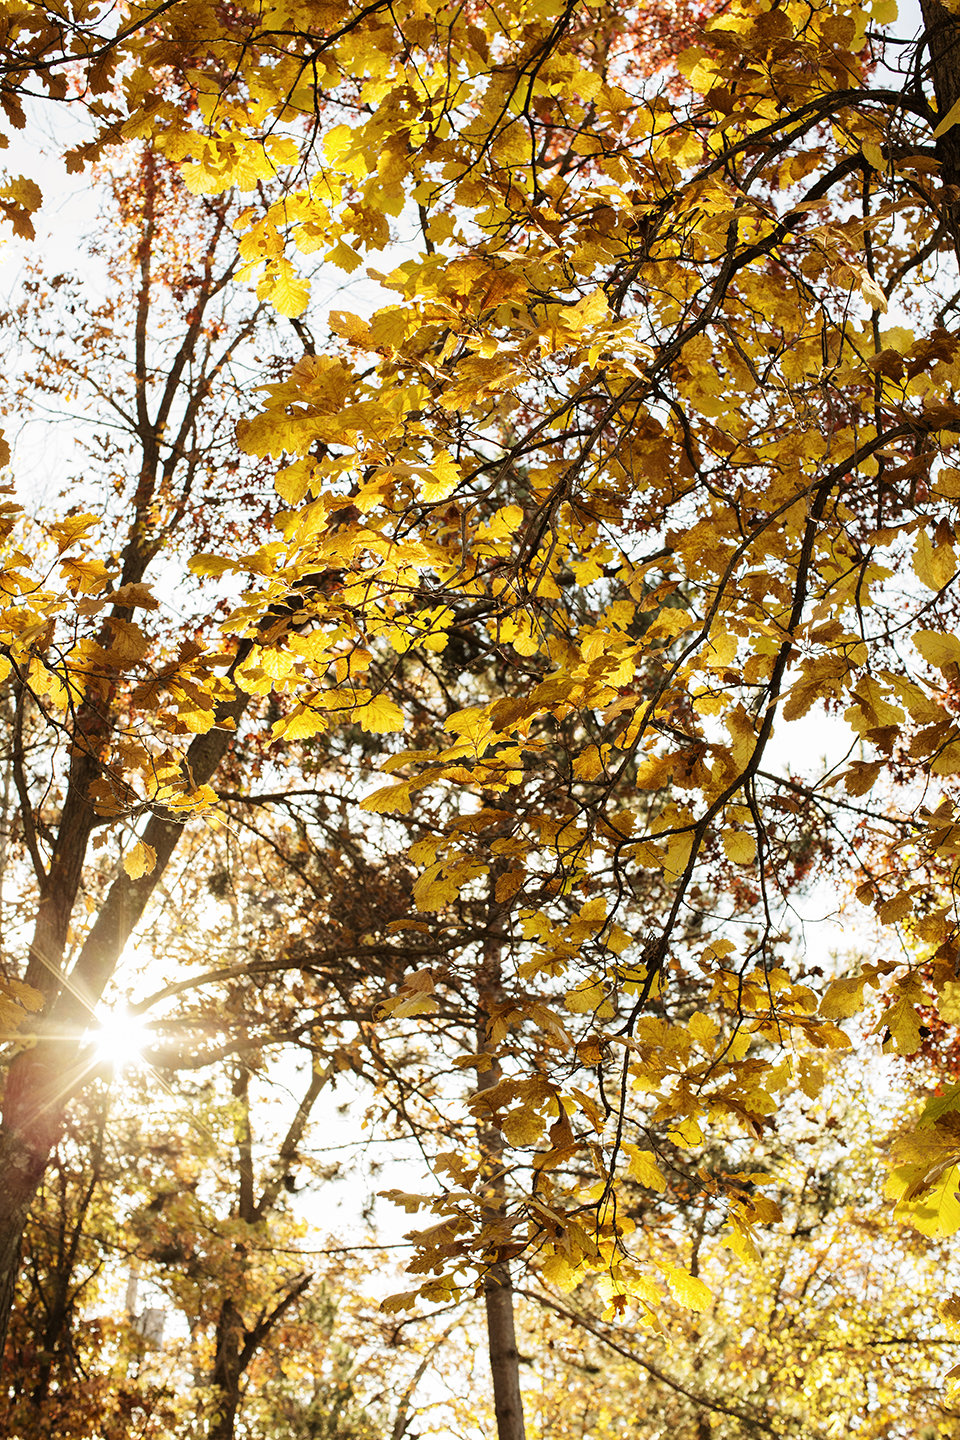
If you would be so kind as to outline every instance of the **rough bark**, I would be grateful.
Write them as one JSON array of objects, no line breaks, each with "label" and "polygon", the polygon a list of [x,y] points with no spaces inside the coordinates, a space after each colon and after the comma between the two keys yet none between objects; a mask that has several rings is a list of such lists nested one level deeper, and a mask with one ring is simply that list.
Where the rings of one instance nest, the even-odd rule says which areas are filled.
[{"label": "rough bark", "polygon": [[[960,19],[936,0],[921,0],[921,10],[925,28],[925,40],[930,59],[930,71],[940,120],[944,119],[960,98]],[[941,177],[947,187],[960,187],[960,124],[953,126],[935,141],[936,149],[941,166]],[[960,213],[959,196],[948,195],[947,200],[955,226]]]}]

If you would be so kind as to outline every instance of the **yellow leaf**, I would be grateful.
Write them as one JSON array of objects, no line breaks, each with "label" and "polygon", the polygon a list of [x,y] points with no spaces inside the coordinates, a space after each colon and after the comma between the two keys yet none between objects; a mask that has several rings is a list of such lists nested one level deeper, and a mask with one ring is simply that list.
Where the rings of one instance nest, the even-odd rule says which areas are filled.
[{"label": "yellow leaf", "polygon": [[[273,734],[278,738],[293,740],[310,737],[325,732],[328,727],[328,721],[323,713],[303,705],[296,708],[290,716],[281,718],[272,725]],[[241,686],[243,685],[243,678],[238,676]]]},{"label": "yellow leaf", "polygon": [[913,897],[907,892],[901,892],[884,903],[879,907],[878,916],[882,924],[894,924],[913,912]]},{"label": "yellow leaf", "polygon": [[212,729],[216,719],[215,710],[195,706],[192,702],[179,705],[177,712],[178,718],[187,731],[196,734],[203,734]]},{"label": "yellow leaf", "polygon": [[667,1274],[667,1282],[671,1292],[679,1304],[687,1309],[695,1311],[707,1311],[713,1302],[713,1294],[704,1282],[679,1268],[673,1268]]},{"label": "yellow leaf", "polygon": [[761,1261],[761,1255],[747,1227],[739,1224],[734,1224],[729,1233],[725,1233],[721,1241],[721,1246],[730,1249],[744,1264],[753,1264]]},{"label": "yellow leaf", "polygon": [[558,317],[558,325],[578,336],[590,326],[597,324],[606,318],[609,312],[609,305],[603,289],[597,289],[571,307],[563,310]]},{"label": "yellow leaf", "polygon": [[425,912],[439,910],[456,899],[459,894],[459,886],[454,878],[443,872],[442,864],[438,862],[427,869],[417,880],[414,885],[413,894],[418,910]]},{"label": "yellow leaf", "polygon": [[282,499],[291,505],[299,505],[307,494],[314,464],[311,460],[300,459],[278,471],[274,479],[275,488]]},{"label": "yellow leaf", "polygon": [[498,903],[503,903],[511,899],[524,884],[526,877],[526,872],[522,868],[508,871],[497,878],[495,889],[495,898]]},{"label": "yellow leaf", "polygon": [[329,315],[329,325],[332,332],[340,336],[354,342],[369,338],[369,325],[353,312],[332,310]]},{"label": "yellow leaf", "polygon": [[647,637],[653,639],[672,639],[693,627],[696,621],[687,611],[677,606],[663,606],[646,632]]},{"label": "yellow leaf", "polygon": [[624,1150],[630,1158],[628,1174],[643,1186],[662,1192],[666,1191],[666,1181],[656,1162],[653,1151],[640,1149],[632,1144],[624,1144]]},{"label": "yellow leaf", "polygon": [[750,864],[756,857],[756,837],[751,833],[746,831],[724,830],[721,835],[722,845],[727,858],[736,864],[743,865]]},{"label": "yellow leaf", "polygon": [[399,707],[387,697],[381,694],[373,697],[369,703],[359,708],[356,714],[363,731],[367,733],[389,733],[402,731],[404,727],[404,716]]},{"label": "yellow leaf", "polygon": [[[905,1219],[923,1234],[937,1238],[953,1235],[960,1227],[960,1170],[956,1164],[951,1164],[935,1177],[933,1184],[914,1200],[899,1199],[893,1214]],[[887,1194],[910,1193],[914,1188],[910,1180],[920,1167],[913,1165],[897,1169],[889,1178]]]},{"label": "yellow leaf", "polygon": [[449,452],[445,449],[439,451],[434,457],[431,467],[434,480],[425,479],[423,483],[423,499],[429,502],[443,501],[454,491],[461,480],[461,472]]},{"label": "yellow leaf", "polygon": [[938,668],[945,669],[951,665],[960,663],[960,638],[952,634],[944,634],[936,631],[925,630],[917,632],[913,639],[913,643],[927,661]]},{"label": "yellow leaf", "polygon": [[955,1337],[960,1331],[960,1295],[952,1294],[938,1304],[937,1308],[941,1318]]},{"label": "yellow leaf", "polygon": [[291,262],[281,258],[262,276],[257,286],[258,298],[270,302],[280,315],[291,318],[299,316],[306,308],[310,293],[310,282],[296,272]]},{"label": "yellow leaf", "polygon": [[123,866],[127,874],[134,880],[152,872],[156,865],[156,853],[153,847],[143,842],[137,842],[123,857]]},{"label": "yellow leaf", "polygon": [[153,610],[158,608],[160,603],[154,595],[148,585],[140,583],[128,583],[111,592],[108,597],[110,604]]},{"label": "yellow leaf", "polygon": [[855,977],[847,979],[838,979],[831,983],[821,1002],[820,1014],[830,1019],[841,1019],[848,1018],[857,1013],[863,1006],[863,992],[866,981],[864,977]]},{"label": "yellow leaf", "polygon": [[872,788],[884,767],[884,761],[869,762],[854,761],[843,775],[844,786],[848,794],[852,796],[858,796],[868,792]]},{"label": "yellow leaf", "polygon": [[220,556],[208,553],[199,553],[188,562],[188,569],[193,573],[199,575],[218,576],[236,569],[235,562]]},{"label": "yellow leaf", "polygon": [[333,127],[326,136],[323,143],[323,149],[327,158],[334,162],[338,160],[349,150],[354,138],[352,129],[343,123]]},{"label": "yellow leaf", "polygon": [[591,1013],[595,1011],[603,1004],[605,997],[605,992],[602,985],[598,980],[570,991],[566,994],[565,1001],[566,1008],[574,1013]]},{"label": "yellow leaf", "polygon": [[573,773],[576,778],[588,780],[594,779],[602,772],[602,761],[599,749],[596,745],[591,745],[573,760]]},{"label": "yellow leaf", "polygon": [[[915,1007],[908,999],[901,997],[883,1013],[880,1023],[885,1024],[899,1053],[904,1054],[913,1054],[919,1049],[921,1041],[920,1026],[920,1017]],[[883,1048],[888,1048],[890,1041]]]},{"label": "yellow leaf", "polygon": [[938,124],[933,133],[933,139],[938,139],[960,122],[960,100],[958,100],[947,112],[943,118]]},{"label": "yellow leaf", "polygon": [[951,545],[943,544],[934,547],[929,534],[922,529],[917,536],[914,552],[913,569],[924,585],[935,591],[939,591],[951,581],[957,570],[957,561],[955,553]]},{"label": "yellow leaf", "polygon": [[801,675],[793,684],[787,694],[782,710],[783,720],[788,721],[801,718],[824,693],[820,672],[824,667],[823,661],[819,666],[816,662],[806,662],[802,668]]},{"label": "yellow leaf", "polygon": [[61,564],[60,571],[71,591],[87,595],[99,594],[104,588],[110,576],[101,560],[91,560],[67,559]]},{"label": "yellow leaf", "polygon": [[360,803],[359,809],[373,813],[409,813],[411,809],[411,781],[383,787],[365,797]]},{"label": "yellow leaf", "polygon": [[721,1027],[715,1021],[710,1019],[700,1011],[696,1011],[687,1022],[687,1030],[707,1053],[712,1053]]},{"label": "yellow leaf", "polygon": [[960,1107],[960,1085],[954,1085],[947,1088],[942,1094],[936,1095],[927,1101],[917,1123],[917,1130],[923,1130],[936,1129],[937,1122],[945,1115],[955,1113]]},{"label": "yellow leaf", "polygon": [[343,241],[339,241],[325,256],[325,260],[341,269],[351,272],[362,263],[360,255]]},{"label": "yellow leaf", "polygon": [[953,467],[942,467],[937,473],[933,482],[933,486],[937,494],[954,499],[960,498],[960,469]]},{"label": "yellow leaf", "polygon": [[736,660],[738,649],[738,640],[736,636],[718,629],[710,637],[706,662],[710,668],[725,669],[733,665]]},{"label": "yellow leaf", "polygon": [[21,175],[7,180],[0,190],[0,195],[11,199],[28,211],[33,212],[40,208],[42,201],[42,193],[40,188],[34,180]]},{"label": "yellow leaf", "polygon": [[396,1018],[408,1018],[415,1015],[435,1012],[437,1008],[437,1002],[432,995],[418,994],[381,1007],[385,1013],[390,1013]]},{"label": "yellow leaf", "polygon": [[110,661],[122,666],[134,664],[144,657],[149,647],[149,641],[136,624],[110,616],[107,622],[113,636],[108,655]]},{"label": "yellow leaf", "polygon": [[540,1139],[543,1133],[544,1123],[542,1117],[532,1111],[525,1109],[516,1109],[507,1113],[500,1127],[504,1137],[510,1145],[523,1147],[535,1145]]},{"label": "yellow leaf", "polygon": [[[672,1140],[677,1144],[686,1148],[698,1147],[704,1143],[703,1131],[695,1117],[689,1117],[674,1123],[669,1133]],[[728,1059],[732,1054],[732,1048],[726,1052]]]},{"label": "yellow leaf", "polygon": [[937,997],[937,1009],[942,1019],[948,1023],[953,1024],[960,1022],[960,982],[954,981],[948,981],[940,987]]},{"label": "yellow leaf", "polygon": [[559,1254],[552,1254],[541,1264],[541,1274],[548,1283],[554,1285],[564,1293],[568,1293],[576,1286],[578,1277],[577,1269],[571,1265],[566,1258]]},{"label": "yellow leaf", "polygon": [[99,523],[99,516],[92,516],[84,513],[83,516],[69,516],[50,527],[50,534],[56,542],[56,547],[59,555],[68,550],[79,540],[85,540],[89,530]]},{"label": "yellow leaf", "polygon": [[11,979],[0,982],[0,990],[27,1011],[35,1013],[41,1010],[45,1002],[42,993],[24,982],[16,979]]},{"label": "yellow leaf", "polygon": [[506,538],[516,534],[523,521],[523,511],[519,506],[511,505],[499,509],[491,519],[487,527],[487,534],[494,538]]},{"label": "yellow leaf", "polygon": [[886,313],[888,306],[887,298],[877,282],[864,271],[859,278],[859,287],[862,295],[873,309]]},{"label": "yellow leaf", "polygon": [[407,977],[398,995],[382,1004],[379,1011],[383,1015],[392,1015],[398,1018],[406,1018],[420,1014],[433,1012],[438,1005],[434,997],[435,987],[432,972],[428,969],[414,972]]}]

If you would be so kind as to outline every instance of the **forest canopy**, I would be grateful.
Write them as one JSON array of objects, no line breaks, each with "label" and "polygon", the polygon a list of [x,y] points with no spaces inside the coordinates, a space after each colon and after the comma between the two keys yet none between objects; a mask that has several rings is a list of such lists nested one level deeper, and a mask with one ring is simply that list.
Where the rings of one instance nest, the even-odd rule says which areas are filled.
[{"label": "forest canopy", "polygon": [[[11,1437],[542,1437],[959,1436],[960,1285],[950,1239],[960,1228],[960,922],[956,890],[960,756],[960,8],[811,0],[655,3],[280,4],[255,10],[170,0],[161,5],[20,6],[0,26],[0,102],[9,132],[54,136],[98,216],[68,272],[50,264],[34,224],[51,202],[31,175],[1,177],[0,212],[11,239],[3,312],[0,666],[0,1006],[4,1022],[0,1140],[0,1413]],[[58,457],[40,494],[24,457]]]}]

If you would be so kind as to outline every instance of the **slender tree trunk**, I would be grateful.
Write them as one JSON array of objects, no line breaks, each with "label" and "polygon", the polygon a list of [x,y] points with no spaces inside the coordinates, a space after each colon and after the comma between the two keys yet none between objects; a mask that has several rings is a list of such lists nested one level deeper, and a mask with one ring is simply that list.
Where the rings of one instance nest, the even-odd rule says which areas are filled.
[{"label": "slender tree trunk", "polygon": [[[525,1440],[525,1425],[519,1375],[520,1358],[516,1340],[513,1289],[508,1262],[499,1256],[492,1260],[484,1280],[484,1290],[489,1356],[492,1377],[498,1440]],[[482,1166],[487,1176],[484,1187],[484,1223],[494,1231],[506,1229],[506,1193],[502,1136],[496,1126],[480,1122],[478,1140]],[[501,951],[497,941],[491,938],[484,946],[483,972],[480,978],[477,1026],[477,1054],[491,1054],[493,1049],[488,1032],[489,1019],[502,994]],[[478,1073],[478,1093],[492,1088],[502,1079],[499,1063],[492,1057],[489,1065]],[[487,919],[492,930],[497,920],[497,908],[492,896]],[[496,871],[491,876],[491,888],[495,883]]]},{"label": "slender tree trunk", "polygon": [[[155,871],[134,881],[124,871],[117,877],[82,947],[67,984],[58,981],[70,917],[77,892],[93,816],[86,796],[93,773],[85,775],[84,797],[91,823],[71,827],[69,843],[82,848],[84,854],[60,852],[63,826],[54,857],[51,888],[64,887],[55,902],[49,894],[40,905],[30,968],[51,999],[40,1026],[38,1044],[14,1058],[7,1075],[0,1140],[0,1353],[2,1357],[20,1262],[22,1235],[30,1209],[62,1127],[65,1105],[85,1074],[78,1064],[81,1036],[183,832],[183,822],[157,814],[150,819],[142,838],[157,851]],[[218,714],[222,723],[196,739],[187,750],[186,767],[196,787],[209,782],[225,755],[249,697],[240,694]]]},{"label": "slender tree trunk", "polygon": [[[96,1142],[91,1158],[90,1170],[75,1215],[69,1219],[66,1194],[61,1190],[60,1244],[49,1312],[42,1339],[42,1356],[38,1378],[32,1394],[32,1402],[39,1412],[38,1418],[42,1421],[42,1407],[49,1392],[55,1351],[69,1341],[68,1332],[80,1288],[76,1286],[76,1264],[87,1216],[102,1177],[103,1149],[109,1103],[109,1096],[100,1113]],[[71,1229],[67,1232],[68,1218]]]},{"label": "slender tree trunk", "polygon": [[[244,1373],[281,1318],[312,1283],[313,1274],[301,1275],[271,1312],[264,1308],[248,1330],[241,1308],[250,1298],[246,1283],[246,1252],[238,1245],[235,1252],[242,1262],[241,1277],[233,1294],[222,1302],[217,1325],[215,1358],[210,1382],[218,1393],[216,1409],[208,1433],[208,1440],[234,1440],[241,1397],[241,1383]],[[251,1227],[263,1221],[273,1208],[282,1184],[282,1174],[290,1163],[327,1075],[314,1067],[307,1090],[278,1149],[271,1177],[265,1181],[258,1201],[255,1197],[255,1183],[249,1090],[250,1068],[241,1060],[234,1076],[233,1093],[238,1103],[236,1127],[238,1189],[235,1215]]]},{"label": "slender tree trunk", "polygon": [[522,1397],[519,1380],[519,1354],[516,1341],[514,1313],[514,1295],[507,1262],[499,1261],[490,1268],[484,1282],[484,1288],[489,1354],[493,1385],[498,1440],[526,1440]]}]

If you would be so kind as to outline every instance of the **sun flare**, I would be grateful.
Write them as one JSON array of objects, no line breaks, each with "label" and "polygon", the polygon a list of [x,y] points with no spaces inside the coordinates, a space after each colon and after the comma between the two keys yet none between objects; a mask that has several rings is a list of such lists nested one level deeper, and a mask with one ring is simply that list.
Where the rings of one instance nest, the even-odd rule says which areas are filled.
[{"label": "sun flare", "polygon": [[119,1070],[139,1062],[148,1039],[148,1028],[139,1018],[123,1011],[105,1013],[98,1017],[98,1025],[91,1035],[98,1063],[107,1063]]}]

